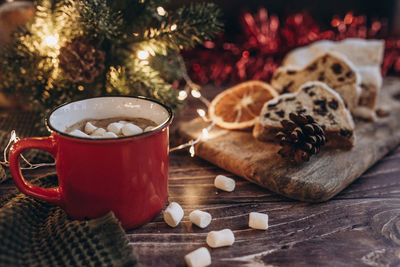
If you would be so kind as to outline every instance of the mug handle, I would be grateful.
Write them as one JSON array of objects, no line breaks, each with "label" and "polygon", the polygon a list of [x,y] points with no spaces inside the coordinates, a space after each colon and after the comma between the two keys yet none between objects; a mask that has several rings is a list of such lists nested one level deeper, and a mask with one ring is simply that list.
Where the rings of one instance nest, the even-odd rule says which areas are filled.
[{"label": "mug handle", "polygon": [[32,184],[27,181],[23,176],[20,167],[20,163],[19,159],[22,152],[28,149],[33,148],[40,149],[49,152],[55,159],[57,152],[57,143],[53,136],[43,137],[23,138],[14,143],[11,148],[9,154],[9,165],[11,173],[16,185],[20,191],[29,196],[46,201],[62,206],[63,201],[60,187],[52,188],[43,188]]}]

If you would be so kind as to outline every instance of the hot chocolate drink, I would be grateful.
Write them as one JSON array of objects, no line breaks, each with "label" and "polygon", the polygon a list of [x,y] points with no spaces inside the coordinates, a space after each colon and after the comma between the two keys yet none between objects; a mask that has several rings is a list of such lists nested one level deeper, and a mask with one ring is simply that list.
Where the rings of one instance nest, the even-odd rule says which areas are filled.
[{"label": "hot chocolate drink", "polygon": [[114,117],[113,118],[97,119],[85,119],[78,122],[70,126],[66,129],[66,133],[76,136],[81,137],[104,138],[113,138],[126,136],[130,136],[138,134],[145,132],[150,131],[158,125],[153,121],[148,119],[142,118]]}]

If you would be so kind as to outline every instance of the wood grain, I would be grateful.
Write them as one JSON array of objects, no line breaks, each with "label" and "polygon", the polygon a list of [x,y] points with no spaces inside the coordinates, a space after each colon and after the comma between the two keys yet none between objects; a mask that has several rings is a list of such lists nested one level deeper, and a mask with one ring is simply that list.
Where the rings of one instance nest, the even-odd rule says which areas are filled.
[{"label": "wood grain", "polygon": [[[292,200],[249,182],[222,169],[198,157],[191,158],[185,150],[172,153],[170,157],[169,188],[169,201],[175,201],[181,204],[185,213],[182,223],[175,228],[171,228],[163,222],[161,212],[150,222],[139,228],[127,231],[127,236],[139,255],[141,262],[146,266],[185,266],[183,256],[195,249],[206,245],[205,238],[209,231],[230,228],[234,231],[237,240],[231,247],[210,249],[213,267],[262,266],[400,266],[399,228],[400,204],[400,146],[373,166],[358,179],[329,201],[322,203],[306,203]],[[267,212],[270,219],[270,227],[267,231],[252,230],[247,227],[248,213],[253,211]],[[212,214],[213,220],[208,228],[202,229],[192,225],[188,219],[189,212],[195,209],[206,210]],[[223,192],[213,187],[213,180],[217,174],[225,174],[235,179],[237,186],[234,192]],[[196,116],[196,108],[200,107],[197,102],[190,102],[187,110],[176,119],[172,128],[178,128],[179,122],[189,120]],[[54,173],[53,167],[24,172],[28,179]],[[16,189],[11,179],[0,185],[0,197]],[[210,99],[223,88],[208,88],[202,93]]]},{"label": "wood grain", "polygon": [[[241,131],[230,131],[215,127],[210,132],[210,137],[196,145],[195,149],[197,155],[226,170],[264,187],[290,198],[311,202],[319,202],[328,200],[337,194],[357,178],[371,166],[400,143],[400,102],[392,96],[400,93],[399,83],[400,79],[393,78],[385,80],[381,93],[379,104],[390,111],[389,117],[379,118],[375,123],[356,121],[356,140],[354,148],[350,150],[342,150],[325,148],[316,156],[312,157],[309,162],[296,166],[280,158],[276,153],[280,148],[276,143],[261,142],[252,137],[251,132]],[[201,130],[208,125],[200,119],[196,119],[181,125],[178,133],[186,140],[192,140],[201,135]]]},{"label": "wood grain", "polygon": [[[268,191],[237,176],[233,176],[237,183],[237,188],[231,193],[221,191],[212,186],[216,174],[229,174],[225,171],[213,166],[198,158],[190,159],[186,153],[171,154],[170,187],[169,201],[175,201],[181,204],[185,213],[183,220],[177,228],[171,228],[164,223],[161,213],[149,223],[137,229],[126,232],[129,238],[137,250],[143,262],[150,266],[184,266],[183,256],[194,249],[206,246],[205,239],[209,231],[229,228],[233,230],[236,240],[233,247],[210,249],[213,266],[398,266],[400,262],[400,250],[398,225],[400,221],[400,148],[397,148],[338,195],[331,200],[323,203],[306,203],[291,200]],[[270,216],[270,228],[265,231],[248,229],[248,214],[253,211],[264,212]],[[187,215],[194,209],[206,210],[213,215],[212,223],[205,229],[198,228],[190,223]]]}]

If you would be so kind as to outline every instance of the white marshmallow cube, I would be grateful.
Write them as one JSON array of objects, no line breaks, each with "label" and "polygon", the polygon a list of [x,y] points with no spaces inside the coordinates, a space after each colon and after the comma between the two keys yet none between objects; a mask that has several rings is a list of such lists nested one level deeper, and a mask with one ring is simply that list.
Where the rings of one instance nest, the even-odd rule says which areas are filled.
[{"label": "white marshmallow cube", "polygon": [[69,133],[69,134],[77,137],[90,137],[90,136],[83,132],[77,129],[74,130]]},{"label": "white marshmallow cube", "polygon": [[119,135],[121,132],[121,130],[124,125],[124,124],[116,122],[112,122],[114,123],[110,123],[107,127],[107,131],[115,133],[117,135]]},{"label": "white marshmallow cube", "polygon": [[145,132],[147,132],[152,130],[156,127],[150,126],[149,126],[145,128],[144,131]]},{"label": "white marshmallow cube", "polygon": [[124,125],[123,126],[121,129],[123,135],[125,136],[129,136],[139,134],[143,132],[143,130],[139,127],[138,126],[131,123],[128,123]]},{"label": "white marshmallow cube", "polygon": [[222,190],[229,192],[232,192],[235,188],[235,182],[234,180],[223,175],[219,175],[215,177],[214,183],[215,187]]},{"label": "white marshmallow cube", "polygon": [[202,211],[198,210],[194,210],[189,214],[189,218],[191,222],[201,228],[203,228],[207,227],[210,223],[212,219],[212,216],[207,212]]},{"label": "white marshmallow cube", "polygon": [[186,264],[190,267],[202,267],[209,266],[211,263],[211,257],[209,252],[207,248],[203,247],[201,247],[191,252],[184,257]]},{"label": "white marshmallow cube", "polygon": [[91,134],[98,128],[91,123],[92,122],[87,122],[84,128],[85,133],[90,134]]},{"label": "white marshmallow cube", "polygon": [[111,132],[108,132],[104,133],[102,137],[107,138],[117,138],[118,137],[115,133]]},{"label": "white marshmallow cube", "polygon": [[118,123],[125,124],[129,123],[126,121],[120,120],[122,121],[118,121]]},{"label": "white marshmallow cube", "polygon": [[91,136],[98,137],[102,137],[106,132],[106,130],[102,128],[97,128],[91,135]]},{"label": "white marshmallow cube", "polygon": [[164,212],[163,217],[164,215],[164,220],[168,225],[172,227],[176,227],[180,222],[183,217],[184,213],[183,210],[179,204],[175,202],[171,202]]},{"label": "white marshmallow cube", "polygon": [[249,227],[256,229],[264,230],[268,229],[268,215],[266,214],[255,212],[250,212],[249,217]]},{"label": "white marshmallow cube", "polygon": [[225,230],[216,231],[212,231],[208,233],[206,240],[207,244],[211,247],[214,248],[226,246],[230,246],[234,243],[235,239],[233,232],[229,229],[223,229]]}]

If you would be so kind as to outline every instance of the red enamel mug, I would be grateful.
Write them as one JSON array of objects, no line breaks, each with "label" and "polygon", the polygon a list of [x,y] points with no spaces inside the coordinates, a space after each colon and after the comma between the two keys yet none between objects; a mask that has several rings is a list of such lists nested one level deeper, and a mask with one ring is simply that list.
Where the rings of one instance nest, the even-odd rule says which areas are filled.
[{"label": "red enamel mug", "polygon": [[[65,104],[52,111],[47,118],[46,125],[52,134],[48,137],[22,138],[13,145],[9,153],[10,169],[15,182],[20,191],[29,196],[56,204],[63,208],[74,219],[96,218],[112,210],[125,229],[137,227],[153,218],[166,204],[168,192],[169,134],[169,126],[173,117],[171,109],[156,101],[139,97],[97,97]],[[105,119],[114,117],[132,117],[145,118],[156,122],[158,126],[151,131],[127,137],[100,139],[95,139],[73,136],[65,132],[68,127],[84,119]],[[32,148],[44,150],[48,152],[54,157],[58,178],[59,187],[48,189],[36,186],[28,182],[22,175],[19,163],[20,154],[24,151]]]}]

